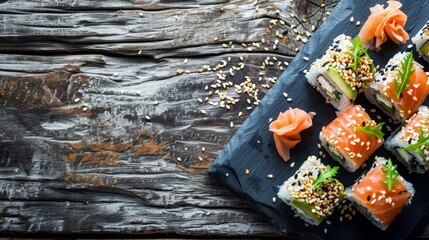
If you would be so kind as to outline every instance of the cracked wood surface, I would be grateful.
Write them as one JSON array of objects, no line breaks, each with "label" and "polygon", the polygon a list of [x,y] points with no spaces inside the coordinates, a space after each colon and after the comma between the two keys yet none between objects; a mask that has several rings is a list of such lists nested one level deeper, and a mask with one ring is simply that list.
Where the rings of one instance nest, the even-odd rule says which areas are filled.
[{"label": "cracked wood surface", "polygon": [[[206,170],[236,130],[267,91],[311,34],[323,21],[337,1],[301,1],[282,0],[260,1],[195,0],[191,1],[93,0],[68,1],[4,0],[0,2],[0,207],[0,231],[11,233],[112,233],[135,234],[169,234],[185,236],[266,236],[277,237],[282,236],[270,223],[250,210],[245,204],[207,176]],[[219,98],[212,86],[218,84],[216,74],[224,77],[229,86],[224,92],[239,101],[219,108]],[[256,86],[259,95],[235,94],[233,85],[238,85],[247,79]],[[428,229],[423,228],[419,236],[427,235]]]}]

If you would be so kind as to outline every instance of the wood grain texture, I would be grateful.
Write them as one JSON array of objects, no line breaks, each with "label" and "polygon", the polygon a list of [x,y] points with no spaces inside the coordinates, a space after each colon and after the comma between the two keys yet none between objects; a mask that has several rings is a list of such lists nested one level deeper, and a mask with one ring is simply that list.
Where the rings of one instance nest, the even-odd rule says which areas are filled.
[{"label": "wood grain texture", "polygon": [[[115,0],[97,1],[93,0],[67,1],[7,0],[0,3],[0,231],[12,233],[86,233],[173,234],[185,236],[282,236],[271,224],[248,209],[245,204],[207,176],[206,170],[255,105],[256,100],[262,98],[293,57],[336,4],[335,0],[311,0],[231,1],[219,0],[167,1]],[[235,93],[233,85],[240,84],[248,78],[258,91],[257,98],[253,95]],[[226,107],[219,107],[221,99],[216,95],[215,90],[225,92],[239,101]],[[227,89],[211,87],[219,78],[215,74],[225,74],[221,83],[232,83]]]}]

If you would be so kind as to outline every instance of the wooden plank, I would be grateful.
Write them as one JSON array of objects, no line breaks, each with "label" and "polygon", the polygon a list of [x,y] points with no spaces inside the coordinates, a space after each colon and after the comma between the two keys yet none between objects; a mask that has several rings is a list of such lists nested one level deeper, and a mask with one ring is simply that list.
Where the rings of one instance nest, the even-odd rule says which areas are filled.
[{"label": "wooden plank", "polygon": [[[306,31],[311,35],[312,25],[318,26],[337,1],[326,1],[326,7],[320,7],[323,1],[257,1],[256,5],[249,1],[200,0],[188,1],[102,1],[55,1],[17,0],[1,2],[0,29],[0,164],[0,228],[3,232],[17,233],[53,232],[58,233],[82,233],[101,232],[105,233],[174,234],[190,236],[281,236],[278,231],[225,189],[207,176],[205,171],[249,113],[255,99],[246,94],[234,94],[234,87],[219,90],[229,92],[240,101],[229,109],[219,107],[220,99],[211,87],[218,79],[215,74],[226,73],[224,82],[241,83],[248,77],[259,91],[259,99],[269,90],[261,84],[271,86],[282,70],[304,43],[298,36],[307,38]],[[207,71],[207,66],[214,69],[219,63],[222,67],[215,71]],[[229,71],[232,66],[239,68],[242,61],[244,69]],[[310,17],[303,23],[304,16]],[[291,12],[300,18],[292,17]]]}]

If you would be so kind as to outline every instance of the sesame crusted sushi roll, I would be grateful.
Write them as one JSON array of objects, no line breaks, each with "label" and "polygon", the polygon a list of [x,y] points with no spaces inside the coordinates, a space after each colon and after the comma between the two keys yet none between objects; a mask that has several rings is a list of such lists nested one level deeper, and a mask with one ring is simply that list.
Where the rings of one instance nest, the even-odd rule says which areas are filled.
[{"label": "sesame crusted sushi roll", "polygon": [[363,91],[369,84],[374,81],[375,74],[375,70],[372,59],[368,55],[361,41],[358,37],[353,39],[343,34],[335,38],[333,43],[325,54],[321,58],[316,60],[311,66],[310,70],[306,73],[306,77],[309,83],[320,92],[327,102],[331,104],[337,109],[342,111],[348,107],[356,98],[359,92]]},{"label": "sesame crusted sushi roll", "polygon": [[412,116],[409,120],[407,120],[404,126],[399,128],[396,134],[392,135],[385,143],[387,149],[391,151],[400,161],[406,165],[409,170],[418,173],[423,173],[429,170],[429,108],[426,106],[420,106],[418,112]]},{"label": "sesame crusted sushi roll", "polygon": [[425,60],[429,62],[429,20],[422,29],[412,38],[412,42],[416,45],[416,49],[419,54],[419,56],[424,58]]},{"label": "sesame crusted sushi roll", "polygon": [[348,108],[329,124],[323,128],[319,135],[322,145],[332,157],[349,171],[353,172],[357,170],[367,159],[373,153],[382,145],[384,141],[383,137],[384,135],[381,131],[383,123],[378,124],[373,120],[370,117],[360,105],[353,105]]},{"label": "sesame crusted sushi roll", "polygon": [[366,175],[365,175],[356,183],[351,187],[347,188],[346,193],[346,198],[353,202],[357,209],[382,230],[386,230],[394,220],[406,204],[410,203],[415,192],[413,186],[402,177],[399,174],[396,170],[397,165],[393,165],[391,159],[387,160],[379,157],[373,166]]},{"label": "sesame crusted sushi roll", "polygon": [[403,122],[413,114],[423,102],[429,93],[429,85],[428,78],[421,65],[414,61],[412,52],[399,52],[391,59],[390,59],[385,68],[380,70],[376,75],[376,82],[372,83],[368,89],[365,92],[366,97],[379,108],[396,121],[401,121]]},{"label": "sesame crusted sushi roll", "polygon": [[319,225],[327,216],[331,215],[333,211],[340,203],[344,196],[344,187],[341,182],[334,178],[339,167],[332,167],[323,165],[320,160],[314,156],[310,156],[302,165],[293,176],[292,176],[279,188],[278,197],[287,204],[306,222],[313,225]]}]

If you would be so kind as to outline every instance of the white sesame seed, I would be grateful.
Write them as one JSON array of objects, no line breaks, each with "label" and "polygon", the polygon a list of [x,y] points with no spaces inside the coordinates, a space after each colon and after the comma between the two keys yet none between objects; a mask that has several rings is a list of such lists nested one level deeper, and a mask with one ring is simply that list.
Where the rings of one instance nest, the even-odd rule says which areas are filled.
[{"label": "white sesame seed", "polygon": [[291,169],[292,168],[295,166],[295,162],[292,162],[290,165]]},{"label": "white sesame seed", "polygon": [[176,160],[180,162],[183,160],[179,157],[177,157]]},{"label": "white sesame seed", "polygon": [[354,18],[353,15],[350,19],[350,22],[354,22]]},{"label": "white sesame seed", "polygon": [[273,203],[277,202],[276,201],[276,197],[273,197],[272,200]]},{"label": "white sesame seed", "polygon": [[225,174],[228,178],[229,174],[228,173]]},{"label": "white sesame seed", "polygon": [[304,57],[302,58],[306,61],[309,61],[309,58],[308,57]]},{"label": "white sesame seed", "polygon": [[413,44],[409,44],[408,47],[409,49],[413,48]]},{"label": "white sesame seed", "polygon": [[147,120],[148,120],[152,119],[148,116],[145,116],[146,121]]},{"label": "white sesame seed", "polygon": [[76,103],[78,103],[80,100],[80,98],[75,98],[74,101]]},{"label": "white sesame seed", "polygon": [[272,179],[273,178],[273,174],[269,174],[268,173],[267,178]]},{"label": "white sesame seed", "polygon": [[359,21],[358,21],[356,22],[356,26],[358,26],[362,23]]},{"label": "white sesame seed", "polygon": [[283,95],[286,99],[288,96],[289,95],[285,92],[283,92]]},{"label": "white sesame seed", "polygon": [[231,120],[230,124],[230,128],[233,128],[234,126],[234,124]]},{"label": "white sesame seed", "polygon": [[119,73],[117,72],[115,72],[111,75],[114,77],[120,76],[119,75]]},{"label": "white sesame seed", "polygon": [[200,109],[201,113],[206,114],[206,111],[205,110],[201,110]]}]

